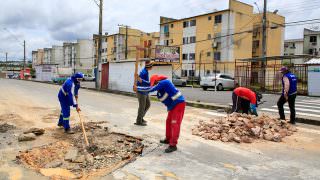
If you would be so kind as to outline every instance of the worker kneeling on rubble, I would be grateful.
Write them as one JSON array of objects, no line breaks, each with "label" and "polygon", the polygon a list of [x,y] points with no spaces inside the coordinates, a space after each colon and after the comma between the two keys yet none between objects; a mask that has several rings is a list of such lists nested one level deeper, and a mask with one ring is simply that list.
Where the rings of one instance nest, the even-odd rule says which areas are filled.
[{"label": "worker kneeling on rubble", "polygon": [[141,92],[145,92],[149,93],[157,91],[157,96],[160,101],[166,106],[167,106],[168,114],[166,121],[166,137],[164,140],[160,140],[160,143],[169,144],[169,147],[165,151],[166,153],[170,153],[177,150],[177,144],[180,132],[180,128],[181,124],[184,114],[186,104],[184,96],[181,93],[166,76],[160,75],[152,75],[150,82],[151,87],[138,87],[137,88],[135,84],[134,90]]},{"label": "worker kneeling on rubble", "polygon": [[243,114],[244,113],[248,114],[250,109],[251,109],[251,113],[257,116],[258,116],[256,106],[257,108],[257,97],[256,93],[249,89],[244,87],[239,87],[235,89],[234,90],[232,96],[233,104],[232,108],[232,112],[239,112],[241,109]]},{"label": "worker kneeling on rubble", "polygon": [[78,92],[80,88],[80,81],[82,81],[84,77],[83,73],[78,72],[71,76],[71,78],[68,78],[65,82],[60,89],[58,96],[61,107],[61,112],[58,124],[59,127],[64,127],[66,133],[72,134],[74,133],[70,128],[69,122],[70,116],[70,106],[73,106],[78,112],[81,111],[79,107],[77,102],[78,98]]}]

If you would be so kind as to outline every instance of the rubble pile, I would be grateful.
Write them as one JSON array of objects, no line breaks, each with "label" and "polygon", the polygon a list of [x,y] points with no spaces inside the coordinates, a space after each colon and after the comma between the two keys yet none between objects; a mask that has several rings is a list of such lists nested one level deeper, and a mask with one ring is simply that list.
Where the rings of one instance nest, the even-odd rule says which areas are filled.
[{"label": "rubble pile", "polygon": [[291,135],[298,130],[293,126],[285,121],[281,121],[277,119],[264,115],[258,117],[250,115],[234,113],[224,118],[217,119],[213,119],[208,122],[200,121],[199,125],[192,129],[192,134],[199,136],[205,139],[214,140],[220,140],[224,142],[251,143],[257,139],[263,139],[268,141],[281,142],[284,137]]},{"label": "rubble pile", "polygon": [[142,153],[143,148],[142,139],[118,133],[108,132],[107,128],[102,127],[99,123],[94,123],[90,122],[85,124],[86,130],[88,127],[88,138],[90,146],[89,147],[85,147],[82,134],[80,127],[73,127],[77,133],[69,137],[68,139],[40,147],[37,147],[27,151],[21,152],[17,157],[18,160],[29,167],[33,169],[39,170],[39,172],[45,172],[50,169],[63,169],[69,171],[77,177],[82,177],[98,171],[103,171],[105,170],[110,171],[119,168],[119,166],[132,160]]}]

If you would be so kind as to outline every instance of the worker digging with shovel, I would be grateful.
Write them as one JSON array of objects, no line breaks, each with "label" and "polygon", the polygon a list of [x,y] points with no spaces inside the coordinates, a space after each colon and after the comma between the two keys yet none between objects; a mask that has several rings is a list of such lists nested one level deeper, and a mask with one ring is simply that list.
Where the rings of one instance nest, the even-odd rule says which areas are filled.
[{"label": "worker digging with shovel", "polygon": [[134,91],[149,93],[157,91],[157,98],[166,106],[168,111],[168,115],[166,121],[166,138],[160,141],[160,143],[169,144],[169,147],[164,151],[168,154],[177,150],[177,144],[180,132],[180,128],[181,124],[184,114],[186,104],[184,96],[181,93],[166,76],[160,75],[152,75],[150,81],[150,87],[137,87],[135,83],[134,87]]},{"label": "worker digging with shovel", "polygon": [[67,79],[60,89],[58,94],[58,98],[60,103],[61,108],[61,112],[58,124],[59,127],[64,127],[65,133],[72,134],[74,134],[74,131],[72,131],[69,124],[70,116],[70,106],[72,106],[76,108],[77,112],[80,112],[81,110],[78,105],[77,101],[78,97],[78,92],[80,88],[80,81],[82,81],[84,77],[84,73],[77,72]]}]

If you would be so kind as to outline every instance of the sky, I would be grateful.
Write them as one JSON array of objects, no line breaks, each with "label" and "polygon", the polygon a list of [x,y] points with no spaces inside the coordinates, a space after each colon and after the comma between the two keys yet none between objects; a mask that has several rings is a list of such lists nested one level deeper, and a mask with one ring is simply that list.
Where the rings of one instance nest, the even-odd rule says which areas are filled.
[{"label": "sky", "polygon": [[[0,7],[0,61],[4,61],[5,52],[8,52],[8,59],[22,60],[23,56],[23,41],[26,40],[26,45],[27,59],[31,60],[31,51],[40,48],[50,47],[53,45],[61,45],[65,41],[74,41],[77,39],[91,39],[93,33],[98,33],[98,17],[99,9],[94,0],[1,0]],[[118,24],[123,24],[148,32],[159,31],[159,26],[160,16],[172,17],[177,19],[229,8],[228,7],[228,0],[104,0],[103,21],[103,32],[115,33],[118,29]],[[314,19],[320,17],[320,0],[268,0],[268,11],[278,10],[278,14],[285,16],[287,22],[310,19]],[[307,28],[320,29],[320,23],[297,26],[286,27],[285,37],[287,39],[303,38],[303,27]],[[239,0],[242,2],[250,4],[254,6],[254,11],[258,12],[263,10],[263,0]]]}]

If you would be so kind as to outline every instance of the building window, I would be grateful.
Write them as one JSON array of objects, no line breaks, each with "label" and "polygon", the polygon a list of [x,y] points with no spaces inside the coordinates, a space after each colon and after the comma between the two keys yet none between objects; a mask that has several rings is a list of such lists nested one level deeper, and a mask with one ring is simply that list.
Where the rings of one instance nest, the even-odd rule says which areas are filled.
[{"label": "building window", "polygon": [[186,77],[187,76],[187,72],[189,71],[185,70],[181,70],[181,75],[182,77]]},{"label": "building window", "polygon": [[209,16],[208,19],[210,22],[212,20],[212,16]]},{"label": "building window", "polygon": [[207,57],[210,57],[211,56],[211,52],[207,52]]},{"label": "building window", "polygon": [[221,23],[222,21],[222,15],[216,15],[215,18],[215,24]]},{"label": "building window", "polygon": [[188,60],[188,54],[182,54],[182,60]]},{"label": "building window", "polygon": [[313,55],[313,49],[309,49],[309,55]]},{"label": "building window", "polygon": [[214,52],[214,60],[221,60],[221,53],[219,52]]},{"label": "building window", "polygon": [[190,38],[190,43],[195,43],[196,42],[196,38],[197,37],[193,36],[191,37]]},{"label": "building window", "polygon": [[190,22],[190,26],[196,26],[196,20],[191,20]]},{"label": "building window", "polygon": [[188,44],[188,37],[184,37],[183,40],[183,44]]},{"label": "building window", "polygon": [[259,46],[259,40],[254,40],[253,43],[253,48],[258,48]]},{"label": "building window", "polygon": [[195,53],[190,53],[189,56],[189,60],[195,60]]},{"label": "building window", "polygon": [[183,28],[185,28],[189,27],[189,21],[184,21],[183,24]]},{"label": "building window", "polygon": [[171,24],[171,28],[174,28],[174,24]]},{"label": "building window", "polygon": [[207,39],[210,40],[212,39],[211,34],[208,34]]},{"label": "building window", "polygon": [[169,46],[169,40],[164,40],[164,44],[165,46]]},{"label": "building window", "polygon": [[170,41],[170,42],[172,45],[174,41],[173,40],[172,38]]},{"label": "building window", "polygon": [[206,75],[209,75],[210,74],[210,70],[207,70],[206,73]]},{"label": "building window", "polygon": [[317,42],[317,36],[310,36],[310,42],[315,43]]},{"label": "building window", "polygon": [[293,45],[289,48],[294,49],[296,48],[295,43],[290,44]]},{"label": "building window", "polygon": [[164,27],[164,33],[168,33],[169,31],[169,27],[170,26],[166,25]]},{"label": "building window", "polygon": [[195,70],[189,70],[189,76],[194,77],[195,73]]}]

